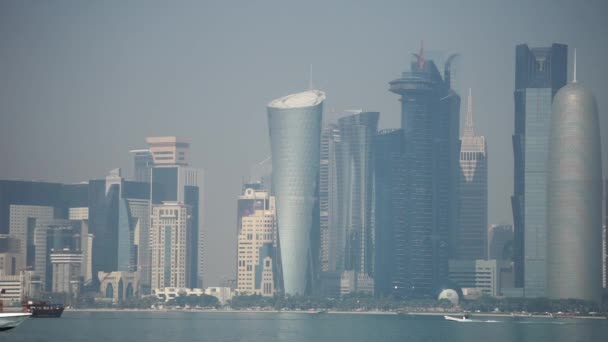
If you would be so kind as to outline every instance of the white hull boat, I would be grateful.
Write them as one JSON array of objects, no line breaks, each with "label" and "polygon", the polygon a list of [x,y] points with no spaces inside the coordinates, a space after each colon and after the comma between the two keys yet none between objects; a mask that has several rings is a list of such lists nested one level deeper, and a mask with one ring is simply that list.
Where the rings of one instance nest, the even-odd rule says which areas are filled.
[{"label": "white hull boat", "polygon": [[31,313],[9,312],[10,313],[4,312],[5,313],[0,312],[0,331],[10,330],[16,327],[24,321],[31,316]]},{"label": "white hull boat", "polygon": [[459,317],[447,316],[447,315],[443,317],[447,320],[459,322],[472,322],[468,315],[464,315]]}]

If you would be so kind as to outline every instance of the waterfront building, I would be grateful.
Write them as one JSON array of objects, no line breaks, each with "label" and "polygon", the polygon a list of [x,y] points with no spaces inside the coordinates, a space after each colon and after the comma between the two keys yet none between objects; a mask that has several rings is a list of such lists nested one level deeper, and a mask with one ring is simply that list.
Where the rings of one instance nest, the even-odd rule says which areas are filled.
[{"label": "waterfront building", "polygon": [[373,145],[377,132],[379,112],[368,112],[356,111],[338,119],[338,125],[340,136],[340,140],[337,144],[336,162],[337,166],[337,201],[338,205],[337,216],[338,233],[337,250],[337,271],[348,272],[341,277],[349,279],[341,283],[354,285],[347,289],[341,285],[341,293],[367,292],[373,293],[375,230],[375,221],[373,215],[375,210]]},{"label": "waterfront building", "polygon": [[549,142],[549,132],[551,124],[551,101],[556,92],[567,83],[567,46],[560,44],[539,48],[529,48],[525,43],[516,47],[515,89],[514,93],[515,107],[515,130],[512,138],[514,154],[514,193],[511,199],[512,204],[514,228],[514,256],[516,277],[515,286],[524,288],[525,297],[546,297],[547,278],[546,280],[547,200],[546,185]]},{"label": "waterfront building", "polygon": [[548,297],[555,299],[579,299],[600,302],[602,289],[601,267],[602,212],[601,208],[602,162],[598,110],[595,98],[592,92],[576,81],[576,52],[575,50],[574,76],[572,81],[557,92],[553,101],[553,110],[550,131],[547,189],[548,217],[547,250]]},{"label": "waterfront building", "polygon": [[152,203],[157,204],[167,201],[173,201],[182,202],[190,206],[192,211],[192,239],[188,241],[191,252],[189,264],[190,269],[188,273],[191,278],[188,282],[202,288],[203,278],[203,233],[202,229],[203,223],[203,206],[201,190],[203,185],[203,169],[190,167],[190,144],[187,140],[174,136],[165,136],[163,137],[147,137],[146,142],[153,159],[152,180]]},{"label": "waterfront building", "polygon": [[7,234],[0,234],[0,275],[17,275],[17,260],[19,257],[20,240],[11,237]]},{"label": "waterfront building", "polygon": [[608,230],[608,180],[604,179],[602,189],[603,190],[602,203],[602,222],[603,226],[602,233],[602,284],[604,289],[608,288],[607,278],[608,274],[608,246],[606,242],[607,238]]},{"label": "waterfront building", "polygon": [[0,294],[0,302],[4,301],[16,305],[20,305],[25,299],[34,298],[39,298],[41,291],[41,286],[39,278],[35,275],[33,271],[21,271],[16,275],[0,275],[0,287],[3,291]]},{"label": "waterfront building", "polygon": [[275,274],[277,260],[276,255],[276,221],[275,198],[264,191],[246,188],[243,195],[239,197],[239,201],[253,200],[253,206],[251,211],[244,212],[240,217],[241,222],[237,237],[237,288],[240,293],[253,295],[272,296],[276,293]]},{"label": "waterfront building", "polygon": [[504,224],[492,224],[488,230],[488,251],[489,259],[503,260],[507,260],[511,261],[513,258],[513,238],[514,240],[513,226]]},{"label": "waterfront building", "polygon": [[[344,255],[338,253],[338,241],[341,241],[341,234],[343,231],[338,224],[338,205],[339,207],[337,186],[338,182],[337,177],[337,145],[340,141],[340,130],[336,124],[329,124],[323,128],[321,135],[320,165],[319,188],[320,218],[320,271],[323,273],[338,272],[338,265],[343,263],[343,259],[338,259]],[[324,288],[325,279],[331,279],[322,274],[321,279],[321,287]]]},{"label": "waterfront building", "polygon": [[401,295],[426,296],[433,294],[447,281],[448,271],[448,258],[451,250],[450,237],[457,224],[457,203],[459,167],[459,125],[460,98],[450,87],[450,64],[454,57],[448,58],[443,77],[433,60],[425,60],[423,48],[412,63],[409,71],[403,73],[402,77],[390,82],[390,91],[401,96],[401,122],[403,134],[403,151],[406,161],[406,199],[405,212],[407,243],[407,274],[397,292]]},{"label": "waterfront building", "polygon": [[134,298],[139,295],[137,291],[140,286],[138,283],[138,277],[136,272],[120,272],[116,271],[112,272],[104,272],[100,271],[97,275],[98,281],[100,285],[99,290],[100,290],[99,294],[101,299],[112,303],[119,303],[130,298]]},{"label": "waterfront building", "polygon": [[379,130],[374,142],[375,184],[375,222],[376,228],[375,241],[374,291],[376,295],[387,296],[395,292],[404,294],[405,289],[409,289],[409,271],[408,237],[405,219],[406,211],[406,161],[403,152],[403,135],[402,130],[396,129]]},{"label": "waterfront building", "polygon": [[458,225],[454,237],[452,258],[458,260],[468,260],[487,259],[488,189],[488,163],[486,142],[485,137],[476,135],[474,129],[471,91],[469,88],[466,122],[461,140],[460,157],[460,175],[458,209]]},{"label": "waterfront building", "polygon": [[501,295],[501,288],[512,288],[513,271],[511,263],[506,261],[492,260],[449,260],[449,280],[463,289],[474,289],[481,292],[482,294],[495,297]]},{"label": "waterfront building", "polygon": [[268,104],[268,114],[270,143],[272,154],[272,190],[276,200],[279,246],[279,252],[282,264],[283,288],[286,294],[312,294],[317,280],[319,257],[319,183],[320,139],[324,93],[316,89],[286,96],[272,101]]}]

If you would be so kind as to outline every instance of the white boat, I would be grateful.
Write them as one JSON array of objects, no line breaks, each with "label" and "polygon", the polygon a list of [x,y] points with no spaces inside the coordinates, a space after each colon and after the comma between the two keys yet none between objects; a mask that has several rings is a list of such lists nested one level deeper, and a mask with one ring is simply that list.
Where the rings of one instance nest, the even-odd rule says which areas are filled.
[{"label": "white boat", "polygon": [[24,321],[31,316],[31,313],[11,312],[0,312],[0,331],[10,330],[16,327]]},{"label": "white boat", "polygon": [[468,315],[463,315],[459,317],[447,316],[447,315],[443,317],[447,320],[459,322],[472,322]]}]

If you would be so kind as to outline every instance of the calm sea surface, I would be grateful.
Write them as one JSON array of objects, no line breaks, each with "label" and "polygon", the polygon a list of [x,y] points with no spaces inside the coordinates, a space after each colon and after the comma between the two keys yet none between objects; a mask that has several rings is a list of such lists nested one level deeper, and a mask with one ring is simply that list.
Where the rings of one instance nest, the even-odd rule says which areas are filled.
[{"label": "calm sea surface", "polygon": [[199,313],[177,312],[66,312],[61,319],[29,319],[16,329],[0,333],[0,341],[38,342],[69,341],[115,342],[140,341],[250,341],[256,342],[279,341],[321,342],[326,341],[398,341],[402,342],[485,341],[497,342],[530,341],[572,342],[577,341],[608,341],[608,320],[534,319],[523,318],[516,320],[510,317],[500,318],[472,317],[479,322],[462,323],[446,321],[441,317],[418,317],[387,315],[325,314],[320,315],[289,313]]}]

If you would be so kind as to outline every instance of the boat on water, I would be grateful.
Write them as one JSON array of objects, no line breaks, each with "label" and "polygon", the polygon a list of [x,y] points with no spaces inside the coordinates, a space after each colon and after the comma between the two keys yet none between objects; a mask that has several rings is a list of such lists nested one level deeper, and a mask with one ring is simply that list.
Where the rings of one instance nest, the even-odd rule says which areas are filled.
[{"label": "boat on water", "polygon": [[16,327],[31,316],[31,313],[11,312],[0,312],[0,331],[4,331],[12,329]]},{"label": "boat on water", "polygon": [[469,315],[465,314],[462,314],[464,315],[458,317],[450,316],[445,316],[443,317],[447,320],[459,322],[472,322]]},{"label": "boat on water", "polygon": [[31,313],[33,318],[60,318],[64,310],[63,304],[52,304],[45,302],[28,301],[28,302],[23,304],[24,311]]}]

